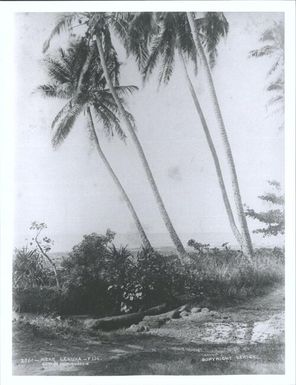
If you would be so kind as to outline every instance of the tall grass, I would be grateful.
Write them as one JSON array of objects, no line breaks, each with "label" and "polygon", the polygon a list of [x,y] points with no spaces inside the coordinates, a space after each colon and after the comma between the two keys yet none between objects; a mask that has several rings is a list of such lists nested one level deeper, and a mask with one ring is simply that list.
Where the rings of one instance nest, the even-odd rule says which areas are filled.
[{"label": "tall grass", "polygon": [[206,296],[217,296],[217,300],[222,298],[226,299],[235,298],[240,299],[265,292],[270,287],[284,282],[284,251],[278,248],[270,249],[260,249],[255,250],[254,259],[250,262],[244,258],[239,251],[210,249],[202,253],[191,253],[191,259],[190,272],[192,289],[194,290],[194,279],[197,282],[195,290],[199,288],[199,294],[201,297]]}]

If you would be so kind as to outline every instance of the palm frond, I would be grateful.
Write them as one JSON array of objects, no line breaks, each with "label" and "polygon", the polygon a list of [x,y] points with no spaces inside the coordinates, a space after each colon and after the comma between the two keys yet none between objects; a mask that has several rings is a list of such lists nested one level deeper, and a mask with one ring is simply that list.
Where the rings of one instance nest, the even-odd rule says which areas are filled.
[{"label": "palm frond", "polygon": [[284,95],[279,95],[275,96],[269,99],[268,104],[268,105],[272,105],[280,102],[282,103],[284,100]]},{"label": "palm frond", "polygon": [[202,42],[206,47],[209,57],[210,66],[212,67],[215,65],[217,54],[217,46],[221,38],[226,36],[228,32],[229,26],[227,21],[223,13],[219,12],[207,12],[204,18],[204,22],[200,26],[200,30],[202,33]]},{"label": "palm frond", "polygon": [[124,46],[127,51],[128,49],[128,43],[129,37],[128,35],[129,25],[132,19],[132,14],[129,12],[114,12],[116,13],[111,13],[110,18],[111,23],[110,23],[112,28],[115,33],[119,38],[121,42]]},{"label": "palm frond", "polygon": [[36,91],[41,93],[41,95],[45,97],[58,98],[66,98],[69,96],[64,91],[55,84],[45,84],[37,87]]},{"label": "palm frond", "polygon": [[[81,112],[83,108],[83,104],[82,104],[77,103],[72,106],[68,110],[66,114],[63,118],[59,119],[54,119],[56,120],[55,124],[53,124],[54,133],[52,137],[52,144],[54,148],[58,147],[66,138],[71,130],[77,118]],[[59,115],[61,116],[64,115],[64,112]]]},{"label": "palm frond", "polygon": [[249,57],[260,57],[269,55],[273,54],[275,50],[274,46],[270,45],[266,45],[260,48],[255,50],[251,50],[249,53]]},{"label": "palm frond", "polygon": [[[114,89],[115,89],[118,96],[122,97],[124,96],[133,94],[133,92],[137,91],[140,89],[136,86],[132,85],[127,85],[125,86],[115,86]],[[106,91],[109,91],[107,88]]]},{"label": "palm frond", "polygon": [[276,71],[278,67],[283,64],[283,54],[279,55],[278,57],[273,64],[267,73],[267,77],[271,75],[272,73]]},{"label": "palm frond", "polygon": [[[109,90],[103,89],[105,90],[98,91],[93,95],[92,104],[94,106],[103,106],[105,117],[108,117],[112,123],[113,119],[115,123],[120,121],[120,111],[112,95]],[[126,110],[125,105],[125,100],[118,93],[118,96],[125,112],[125,115],[132,125],[133,129],[136,129],[135,122],[133,116]],[[121,127],[116,126],[115,130],[122,139],[125,135],[122,131]],[[97,109],[97,113],[99,113],[100,109]],[[119,87],[120,89],[125,87]]]},{"label": "palm frond", "polygon": [[63,30],[67,30],[72,24],[73,22],[79,18],[79,14],[75,13],[66,13],[59,17],[55,26],[50,34],[49,38],[44,42],[43,49],[43,53],[45,53],[48,49],[50,45],[51,41],[55,36],[60,34]]},{"label": "palm frond", "polygon": [[165,57],[169,62],[168,66],[164,66],[164,62],[162,59],[162,69],[160,73],[159,80],[161,81],[166,78],[169,78],[171,70],[169,69],[172,65],[174,60],[174,51],[176,48],[176,34],[175,13],[165,13],[160,16],[158,20],[159,30],[157,35],[155,35],[151,42],[150,54],[143,71],[144,82],[152,72],[158,62],[161,58]]},{"label": "palm frond", "polygon": [[267,88],[268,91],[284,91],[284,82],[281,76],[274,81],[269,84]]},{"label": "palm frond", "polygon": [[72,98],[70,101],[68,101],[58,113],[53,120],[51,124],[51,129],[55,129],[54,128],[58,121],[59,121],[64,117],[66,117],[70,110],[71,110],[73,102]]},{"label": "palm frond", "polygon": [[174,56],[175,48],[173,44],[172,46],[170,41],[167,45],[166,50],[163,56],[161,70],[160,69],[159,80],[159,84],[163,83],[166,84],[168,83],[171,77],[173,72],[174,60]]},{"label": "palm frond", "polygon": [[59,58],[51,56],[46,56],[43,61],[44,65],[45,63],[47,73],[50,78],[55,82],[57,82],[61,84],[69,82],[71,78],[71,73],[70,71],[71,69],[67,67],[67,63],[66,63]]},{"label": "palm frond", "polygon": [[[195,70],[195,73],[197,73],[197,54],[195,45],[192,36],[191,31],[186,14],[185,13],[181,13],[178,17],[177,24],[178,44],[180,48],[182,51],[184,57],[189,59],[193,62]],[[195,21],[197,22],[198,23],[200,19]]]},{"label": "palm frond", "polygon": [[100,120],[103,124],[104,131],[107,136],[114,136],[114,131],[117,133],[120,138],[124,140],[126,136],[120,125],[120,120],[114,113],[106,104],[100,103],[94,103],[93,105],[96,119],[100,122]]},{"label": "palm frond", "polygon": [[152,12],[142,12],[140,13],[134,13],[133,16],[129,22],[128,31],[128,35],[127,50],[128,56],[131,52],[133,54],[140,70],[143,70],[148,59],[149,53],[148,45],[150,40],[154,33],[157,27],[156,25],[154,16]]},{"label": "palm frond", "polygon": [[153,38],[151,45],[149,58],[146,60],[145,65],[142,71],[144,81],[146,81],[151,73],[152,73],[160,58],[162,49],[162,34],[159,34]]}]

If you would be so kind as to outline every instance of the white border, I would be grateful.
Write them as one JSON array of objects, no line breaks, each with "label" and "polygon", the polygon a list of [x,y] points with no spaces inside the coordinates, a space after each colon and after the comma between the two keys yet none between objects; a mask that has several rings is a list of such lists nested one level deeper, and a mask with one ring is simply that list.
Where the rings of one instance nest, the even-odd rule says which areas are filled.
[{"label": "white border", "polygon": [[84,377],[54,377],[43,376],[41,381],[45,384],[62,384],[66,383],[77,384],[94,384],[100,382],[106,384],[121,384],[126,381],[130,384],[157,382],[176,384],[184,381],[190,384],[230,384],[252,385],[268,383],[270,385],[286,384],[291,385],[295,384],[295,210],[295,2],[289,1],[148,1],[90,2],[86,1],[72,2],[32,2],[23,1],[19,2],[0,2],[1,18],[0,28],[1,68],[1,90],[0,116],[1,122],[1,209],[0,236],[1,246],[1,379],[3,385],[22,383],[23,385],[30,384],[38,384],[41,378],[37,376],[11,376],[11,262],[10,257],[12,248],[13,230],[13,199],[14,195],[13,176],[13,165],[14,137],[13,133],[14,71],[13,61],[14,12],[23,12],[105,11],[183,11],[192,10],[234,12],[285,12],[286,41],[285,64],[286,77],[285,164],[286,204],[286,222],[287,226],[286,241],[286,375],[277,376],[273,375],[225,376],[172,376]]}]

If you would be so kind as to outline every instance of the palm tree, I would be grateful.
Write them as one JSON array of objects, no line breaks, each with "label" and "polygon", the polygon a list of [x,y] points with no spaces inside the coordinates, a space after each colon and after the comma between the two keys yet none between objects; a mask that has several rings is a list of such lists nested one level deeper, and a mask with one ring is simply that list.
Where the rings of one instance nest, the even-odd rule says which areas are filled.
[{"label": "palm tree", "polygon": [[218,100],[208,60],[202,43],[202,39],[209,50],[213,52],[211,58],[215,57],[215,51],[211,50],[211,45],[216,41],[219,31],[216,27],[219,23],[219,19],[222,23],[225,19],[223,13],[208,13],[203,18],[195,20],[195,14],[187,11],[187,17],[196,51],[205,70],[208,86],[213,104],[225,150],[228,164],[230,171],[235,204],[238,218],[241,230],[242,244],[244,253],[250,258],[253,256],[253,248],[244,210],[242,202],[238,179],[232,152]]},{"label": "palm tree", "polygon": [[[266,29],[261,35],[260,40],[263,44],[263,46],[257,49],[250,51],[249,54],[250,57],[262,57],[267,56],[272,58],[273,60],[272,66],[270,68],[267,73],[267,77],[271,79],[267,87],[267,91],[273,92],[274,96],[271,97],[268,102],[268,106],[274,105],[278,106],[277,111],[284,112],[284,28],[283,21],[278,21],[273,23],[271,27]],[[279,128],[281,129],[284,127],[284,123],[282,123]]]},{"label": "palm tree", "polygon": [[[146,14],[137,14],[129,24],[130,45],[129,50],[134,54],[146,80],[160,62],[159,83],[168,83],[174,70],[175,56],[179,56],[190,93],[193,99],[194,104],[201,121],[208,145],[212,155],[221,192],[231,228],[239,244],[242,244],[241,234],[237,228],[228,196],[219,160],[211,135],[210,131],[188,72],[184,56],[189,57],[197,67],[196,50],[192,39],[189,25],[185,13],[178,13],[170,12],[168,13],[158,13],[150,14],[150,20]],[[216,44],[212,44],[212,52],[216,49],[217,40]],[[227,31],[221,27],[221,35]],[[141,27],[140,34],[141,38],[139,40],[139,24]],[[150,47],[149,54],[147,45]],[[146,54],[140,55],[138,52]],[[145,22],[148,27],[145,28]]]},{"label": "palm tree", "polygon": [[[52,124],[53,133],[52,142],[55,148],[64,141],[71,130],[78,116],[84,111],[87,116],[91,139],[95,142],[96,148],[99,155],[115,184],[119,190],[136,224],[142,243],[145,248],[151,249],[151,245],[135,210],[125,190],[101,148],[94,124],[92,113],[93,109],[96,120],[103,124],[105,132],[109,135],[114,135],[114,130],[124,140],[125,135],[121,128],[118,116],[118,109],[109,90],[106,85],[102,70],[96,58],[94,44],[89,49],[87,39],[81,39],[72,43],[67,51],[60,49],[56,58],[48,56],[44,59],[47,71],[52,83],[39,86],[39,89],[45,97],[56,97],[69,100],[57,115]],[[117,86],[115,88],[118,95],[124,95],[128,92],[132,92],[137,88],[134,86],[127,86],[123,87]],[[108,64],[110,73],[116,84],[118,75],[117,69],[110,60]],[[132,116],[124,109],[127,119],[133,124]],[[119,97],[123,104],[122,98]]]},{"label": "palm tree", "polygon": [[162,218],[172,240],[180,257],[186,260],[187,254],[181,241],[175,230],[164,204],[140,141],[136,134],[135,129],[128,116],[118,93],[118,89],[114,86],[114,82],[111,76],[107,63],[111,55],[116,61],[117,57],[116,52],[112,42],[111,29],[113,29],[121,38],[125,37],[126,27],[126,18],[120,14],[114,13],[83,13],[81,14],[74,14],[66,15],[59,21],[46,42],[44,49],[48,48],[50,41],[54,35],[58,33],[64,28],[69,28],[77,20],[87,25],[87,35],[95,39],[101,66],[103,70],[104,76],[108,87],[117,107],[121,117],[136,147],[147,177],[149,183],[151,187]]}]

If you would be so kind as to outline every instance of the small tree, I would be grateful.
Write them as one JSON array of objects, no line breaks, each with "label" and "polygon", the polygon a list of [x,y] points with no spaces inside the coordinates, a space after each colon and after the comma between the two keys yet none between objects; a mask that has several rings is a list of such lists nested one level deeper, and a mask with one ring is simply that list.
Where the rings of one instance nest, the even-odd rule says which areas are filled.
[{"label": "small tree", "polygon": [[68,257],[62,262],[62,266],[65,276],[64,287],[67,298],[67,312],[74,314],[89,313],[93,314],[104,315],[112,313],[114,309],[114,305],[108,296],[109,276],[110,265],[112,262],[109,248],[115,236],[114,232],[107,230],[106,235],[102,235],[94,233],[85,235],[80,243],[74,246]]},{"label": "small tree", "polygon": [[44,223],[39,223],[35,221],[33,221],[29,229],[35,231],[35,234],[30,245],[33,245],[33,241],[37,247],[38,248],[34,251],[36,252],[38,251],[40,255],[44,257],[50,264],[53,270],[55,276],[56,284],[57,288],[60,289],[61,287],[57,271],[56,266],[54,262],[50,256],[48,254],[52,247],[54,243],[51,239],[46,236],[45,236],[41,239],[39,238],[41,233],[48,226]]},{"label": "small tree", "polygon": [[285,230],[284,196],[281,192],[281,187],[279,182],[273,181],[268,181],[269,185],[272,186],[275,191],[273,192],[266,193],[263,195],[257,197],[264,201],[265,201],[271,205],[275,205],[280,208],[275,209],[271,209],[267,211],[263,212],[256,212],[255,210],[248,208],[246,212],[246,215],[263,223],[267,226],[265,227],[256,229],[252,233],[262,233],[263,237],[270,236],[275,236],[279,234],[284,234]]}]

